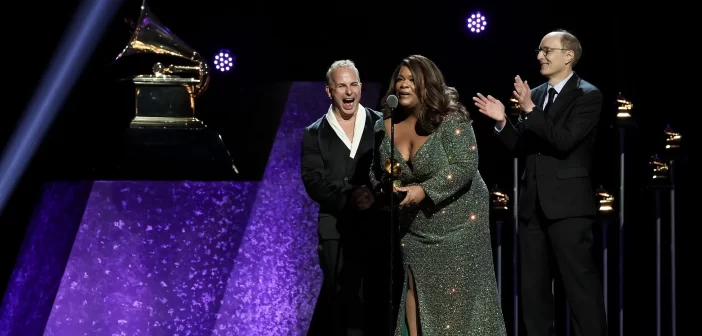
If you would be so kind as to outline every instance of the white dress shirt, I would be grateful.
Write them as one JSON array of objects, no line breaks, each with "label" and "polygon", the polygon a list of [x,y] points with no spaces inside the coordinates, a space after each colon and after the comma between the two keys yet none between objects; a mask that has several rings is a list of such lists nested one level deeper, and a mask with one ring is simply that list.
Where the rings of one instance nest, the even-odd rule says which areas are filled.
[{"label": "white dress shirt", "polygon": [[355,118],[353,141],[350,140],[339,123],[334,113],[331,104],[326,115],[327,120],[337,135],[347,147],[350,151],[350,157],[354,158],[361,140],[365,124],[366,116],[366,110],[360,103]]}]

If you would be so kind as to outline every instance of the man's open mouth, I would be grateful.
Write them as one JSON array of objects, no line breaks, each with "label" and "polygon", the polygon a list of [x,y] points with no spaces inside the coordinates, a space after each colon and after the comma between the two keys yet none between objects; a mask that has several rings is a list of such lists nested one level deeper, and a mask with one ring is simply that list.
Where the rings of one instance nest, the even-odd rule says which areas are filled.
[{"label": "man's open mouth", "polygon": [[345,98],[342,100],[343,104],[343,108],[349,110],[353,108],[353,106],[355,99],[353,98]]}]

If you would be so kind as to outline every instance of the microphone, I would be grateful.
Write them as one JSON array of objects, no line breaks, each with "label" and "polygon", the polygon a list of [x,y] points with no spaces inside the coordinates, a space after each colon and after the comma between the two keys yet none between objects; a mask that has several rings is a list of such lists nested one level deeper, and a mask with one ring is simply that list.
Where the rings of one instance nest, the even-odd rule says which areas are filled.
[{"label": "microphone", "polygon": [[394,109],[397,107],[398,103],[398,99],[396,95],[389,95],[386,100],[386,103],[389,108]]},{"label": "microphone", "polygon": [[386,104],[389,108],[391,110],[389,115],[388,115],[383,118],[384,120],[391,119],[394,114],[394,110],[398,105],[398,99],[396,95],[389,95],[386,100]]}]

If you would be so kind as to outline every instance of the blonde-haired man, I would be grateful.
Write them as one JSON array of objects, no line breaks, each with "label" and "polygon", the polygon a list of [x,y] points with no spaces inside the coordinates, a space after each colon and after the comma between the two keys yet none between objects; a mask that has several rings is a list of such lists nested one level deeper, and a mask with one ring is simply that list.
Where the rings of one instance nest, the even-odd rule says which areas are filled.
[{"label": "blonde-haired man", "polygon": [[[326,113],[304,130],[301,160],[301,176],[308,195],[320,205],[318,221],[319,259],[324,275],[323,287],[317,305],[331,309],[317,309],[315,322],[329,320],[332,325],[323,327],[319,335],[362,335],[365,324],[362,293],[363,275],[363,261],[359,230],[362,213],[372,205],[373,198],[368,179],[374,141],[373,126],[383,115],[360,104],[362,86],[358,70],[351,60],[341,60],[333,63],[327,71],[326,92],[332,103]],[[331,313],[331,318],[324,318],[320,314]]]}]

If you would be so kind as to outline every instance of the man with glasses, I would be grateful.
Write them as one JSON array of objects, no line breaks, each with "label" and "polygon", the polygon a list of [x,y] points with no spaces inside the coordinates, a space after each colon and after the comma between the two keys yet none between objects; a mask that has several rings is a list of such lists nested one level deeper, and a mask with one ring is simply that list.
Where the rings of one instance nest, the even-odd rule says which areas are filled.
[{"label": "man with glasses", "polygon": [[496,121],[495,130],[502,142],[516,155],[525,157],[525,170],[522,176],[519,212],[520,221],[521,289],[523,315],[529,336],[555,335],[552,283],[555,273],[560,273],[573,317],[573,325],[578,336],[606,336],[606,318],[603,292],[597,268],[591,253],[593,239],[591,229],[597,209],[594,189],[591,182],[592,160],[591,151],[594,145],[602,106],[602,94],[596,87],[582,79],[572,70],[582,55],[581,45],[576,37],[567,31],[559,30],[547,34],[536,51],[541,74],[549,80],[533,89],[517,75],[515,79],[513,95],[518,101],[521,111],[517,124],[513,125],[506,117],[504,105],[493,97],[478,93],[474,100],[481,112]]}]

